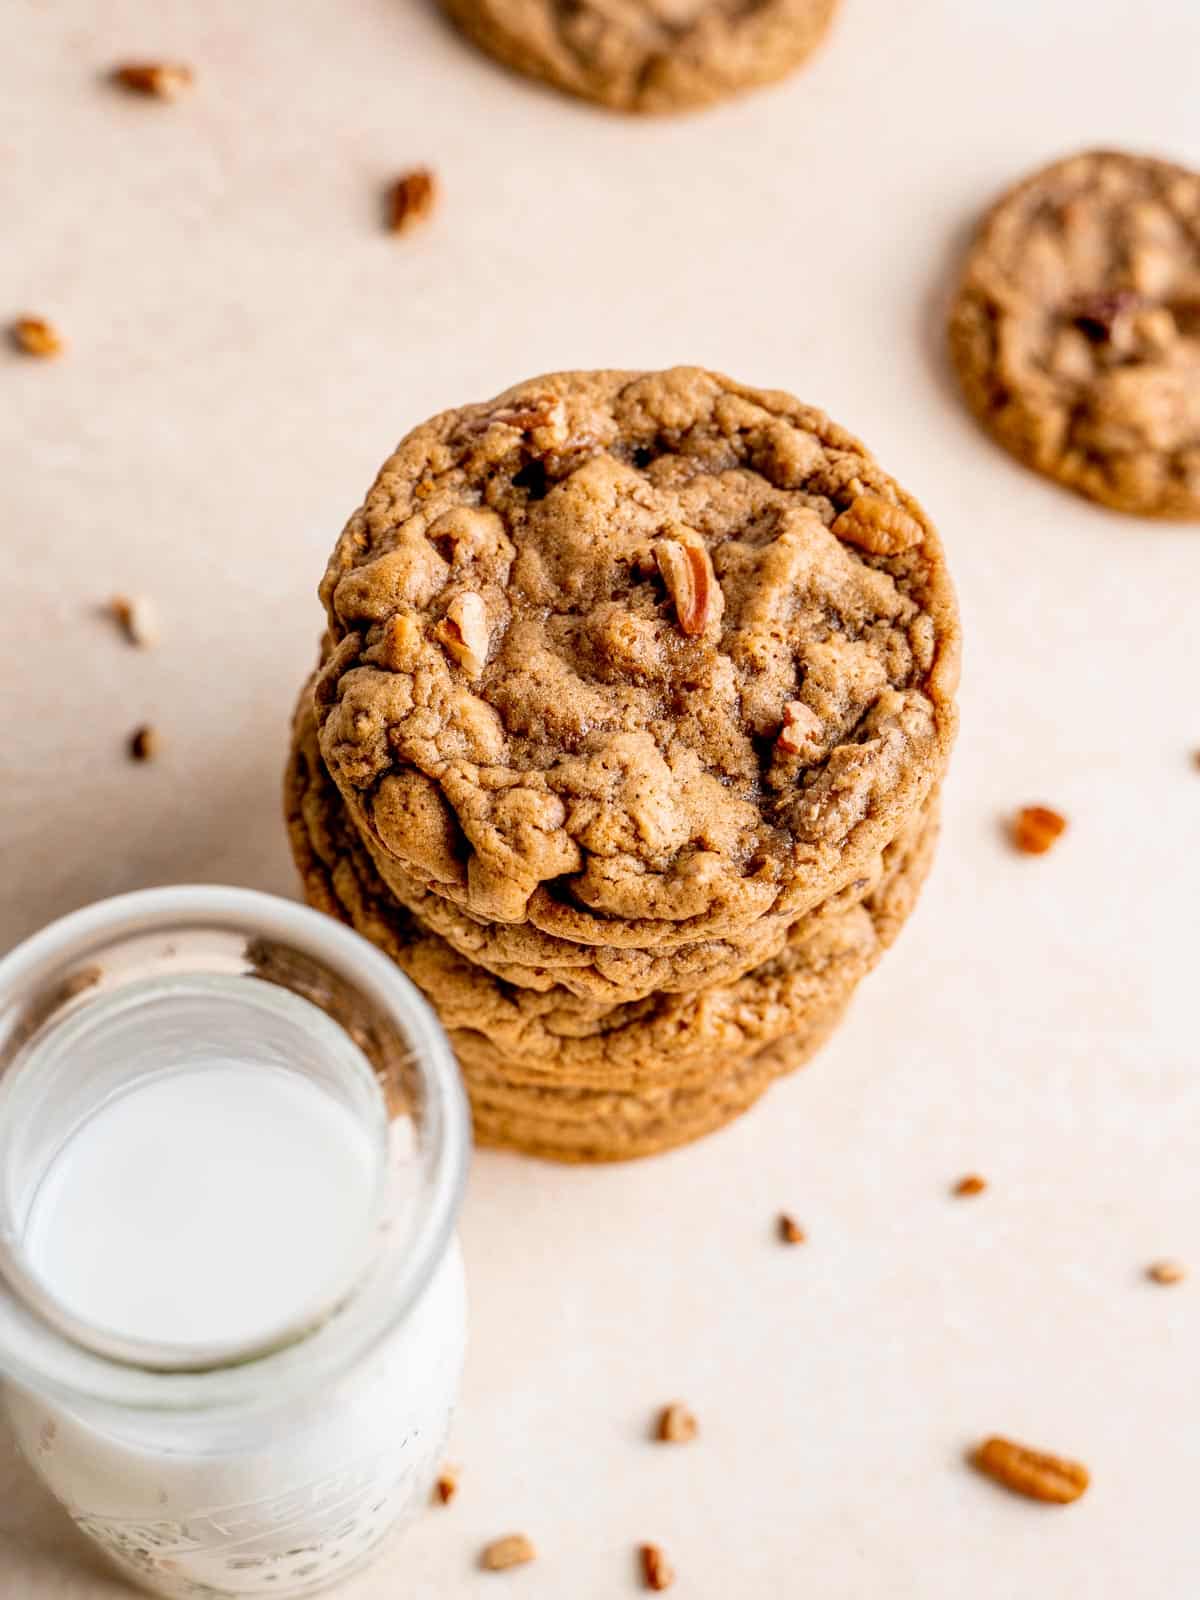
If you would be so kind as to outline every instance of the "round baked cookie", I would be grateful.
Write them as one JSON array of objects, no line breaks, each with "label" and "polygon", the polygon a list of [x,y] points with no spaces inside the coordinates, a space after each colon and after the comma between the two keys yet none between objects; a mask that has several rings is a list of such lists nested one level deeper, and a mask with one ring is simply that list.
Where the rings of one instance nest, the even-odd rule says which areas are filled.
[{"label": "round baked cookie", "polygon": [[988,212],[971,248],[950,320],[950,349],[967,401],[984,426],[1019,459],[1043,474],[1113,509],[1146,516],[1187,519],[1200,518],[1200,175],[1159,159],[1099,150],[1059,161],[1023,181]]},{"label": "round baked cookie", "polygon": [[807,1031],[812,1019],[845,999],[895,936],[912,907],[932,857],[936,834],[935,804],[888,849],[880,881],[859,905],[821,907],[795,924],[780,955],[734,980],[692,993],[651,995],[633,1003],[605,1006],[558,988],[543,992],[512,986],[470,962],[391,900],[344,815],[305,725],[310,721],[302,703],[286,781],[285,804],[294,854],[310,903],[345,920],[393,959],[436,1007],[465,1069],[515,1085],[634,1091],[657,1085],[694,1086],[786,1035]]},{"label": "round baked cookie", "polygon": [[618,948],[658,949],[737,934],[767,915],[794,919],[855,881],[916,813],[943,772],[954,733],[959,624],[939,541],[922,510],[847,432],[785,394],[753,390],[697,368],[656,373],[563,373],[527,382],[488,403],[443,414],[407,436],[337,543],[323,583],[330,649],[314,689],[323,757],[387,883],[389,862],[481,921],[530,925],[563,940]]},{"label": "round baked cookie", "polygon": [[639,1092],[594,1091],[516,1086],[468,1064],[463,1068],[470,1096],[475,1140],[480,1145],[508,1148],[539,1157],[566,1162],[612,1162],[653,1155],[688,1143],[719,1129],[750,1108],[779,1076],[792,1072],[810,1060],[835,1031],[848,1005],[844,999],[813,1020],[805,1031],[765,1048],[753,1057],[726,1066],[707,1083],[646,1089]]},{"label": "round baked cookie", "polygon": [[504,65],[575,95],[627,112],[656,113],[688,110],[782,78],[801,65],[825,36],[838,0],[763,0],[748,6],[736,0],[442,0],[447,12],[476,44]]}]

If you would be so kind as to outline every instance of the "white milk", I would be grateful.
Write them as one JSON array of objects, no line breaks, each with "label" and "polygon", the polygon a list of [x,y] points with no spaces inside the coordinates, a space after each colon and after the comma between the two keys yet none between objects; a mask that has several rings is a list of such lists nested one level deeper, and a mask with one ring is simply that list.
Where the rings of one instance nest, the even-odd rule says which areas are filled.
[{"label": "white milk", "polygon": [[345,1286],[349,1266],[365,1254],[378,1201],[379,1153],[350,1111],[319,1086],[294,1073],[259,1064],[216,1063],[142,1079],[104,1104],[71,1135],[40,1183],[25,1226],[23,1245],[28,1264],[54,1300],[88,1326],[141,1342],[252,1348],[328,1305]]}]

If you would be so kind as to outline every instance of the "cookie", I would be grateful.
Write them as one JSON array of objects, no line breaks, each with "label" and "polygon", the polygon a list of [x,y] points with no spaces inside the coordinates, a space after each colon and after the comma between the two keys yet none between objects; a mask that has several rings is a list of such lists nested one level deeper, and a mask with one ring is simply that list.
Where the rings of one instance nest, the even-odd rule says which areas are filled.
[{"label": "cookie", "polygon": [[311,713],[302,699],[286,784],[286,806],[293,849],[310,902],[340,917],[391,956],[436,1007],[466,1071],[516,1086],[631,1091],[666,1085],[690,1088],[784,1037],[808,1031],[814,1019],[842,1003],[883,952],[907,916],[930,864],[936,835],[936,817],[923,817],[886,851],[881,880],[858,905],[821,907],[795,924],[780,955],[733,981],[686,994],[655,994],[633,1003],[605,1007],[560,988],[544,992],[509,985],[465,959],[389,897],[347,820],[312,738]]},{"label": "cookie", "polygon": [[800,66],[824,38],[838,0],[762,0],[754,6],[731,5],[722,0],[498,0],[443,0],[447,12],[480,48],[507,66],[565,91],[621,111],[647,113],[684,111],[778,80]]},{"label": "cookie", "polygon": [[323,757],[388,886],[391,867],[485,923],[524,924],[574,944],[657,950],[739,935],[766,916],[795,919],[854,882],[918,811],[943,772],[954,733],[958,619],[938,537],[923,512],[848,433],[792,398],[687,367],[663,373],[563,373],[527,382],[490,402],[437,416],[404,440],[338,542],[323,583],[330,648],[315,689]]},{"label": "cookie", "polygon": [[1101,150],[1062,160],[1031,176],[1002,198],[985,217],[972,246],[950,318],[950,349],[967,401],[984,426],[1018,458],[1037,471],[1113,509],[1148,517],[1200,519],[1200,175],[1161,160]]},{"label": "cookie", "polygon": [[728,1065],[707,1084],[649,1089],[631,1093],[516,1087],[467,1065],[463,1070],[470,1093],[475,1140],[478,1144],[513,1149],[529,1155],[566,1162],[613,1162],[652,1155],[689,1143],[721,1128],[750,1108],[780,1075],[792,1072],[809,1061],[836,1030],[847,1005],[844,1000],[813,1019],[806,1032],[771,1045],[746,1061]]}]

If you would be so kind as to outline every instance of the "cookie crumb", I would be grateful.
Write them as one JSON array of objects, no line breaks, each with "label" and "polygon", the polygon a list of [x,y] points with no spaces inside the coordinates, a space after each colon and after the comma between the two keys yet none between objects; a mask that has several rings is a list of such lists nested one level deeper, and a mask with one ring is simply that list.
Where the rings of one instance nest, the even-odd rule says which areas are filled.
[{"label": "cookie crumb", "polygon": [[1172,1285],[1183,1281],[1187,1275],[1187,1270],[1181,1262],[1171,1259],[1162,1259],[1151,1264],[1147,1269],[1147,1275],[1153,1282],[1163,1285]]},{"label": "cookie crumb", "polygon": [[791,1245],[801,1244],[807,1242],[807,1233],[791,1214],[781,1213],[778,1219],[778,1232],[781,1242]]},{"label": "cookie crumb", "polygon": [[159,642],[160,633],[156,609],[149,597],[117,595],[111,600],[109,608],[111,615],[124,632],[130,643],[140,648],[151,648]]},{"label": "cookie crumb", "polygon": [[40,359],[51,359],[62,354],[65,344],[57,329],[45,318],[26,314],[16,319],[10,329],[11,342],[24,354]]},{"label": "cookie crumb", "polygon": [[1067,1504],[1079,1499],[1089,1486],[1090,1474],[1081,1463],[1032,1449],[999,1436],[991,1436],[970,1453],[969,1460],[977,1470],[1015,1493],[1047,1503]]},{"label": "cookie crumb", "polygon": [[386,207],[388,229],[395,233],[403,233],[427,219],[432,214],[438,199],[438,184],[433,172],[426,168],[417,168],[401,176],[388,188]]},{"label": "cookie crumb", "polygon": [[531,1541],[524,1534],[512,1534],[497,1539],[486,1546],[480,1555],[480,1565],[485,1571],[502,1571],[532,1562],[536,1556],[536,1551]]},{"label": "cookie crumb", "polygon": [[128,747],[131,759],[140,762],[148,762],[156,757],[159,747],[159,737],[157,732],[151,725],[141,725],[129,736]]},{"label": "cookie crumb", "polygon": [[1015,815],[1012,826],[1012,840],[1016,849],[1022,853],[1039,855],[1048,852],[1068,827],[1066,818],[1056,811],[1047,807],[1036,805],[1023,808]]},{"label": "cookie crumb", "polygon": [[456,1494],[458,1489],[460,1476],[460,1469],[453,1466],[445,1465],[441,1470],[436,1480],[434,1488],[434,1496],[436,1503],[444,1505],[449,1504]]},{"label": "cookie crumb", "polygon": [[664,1591],[674,1583],[675,1573],[661,1548],[654,1544],[646,1543],[638,1547],[644,1585],[646,1589],[654,1591]]},{"label": "cookie crumb", "polygon": [[682,1402],[672,1402],[662,1409],[657,1422],[656,1437],[660,1442],[679,1443],[690,1442],[697,1437],[699,1429],[696,1417]]},{"label": "cookie crumb", "polygon": [[118,65],[112,71],[112,79],[119,86],[133,93],[164,100],[176,100],[194,83],[194,73],[190,67],[177,63],[153,62],[131,62]]},{"label": "cookie crumb", "polygon": [[962,1176],[953,1186],[953,1195],[960,1197],[972,1197],[980,1194],[987,1189],[987,1181],[976,1172]]}]

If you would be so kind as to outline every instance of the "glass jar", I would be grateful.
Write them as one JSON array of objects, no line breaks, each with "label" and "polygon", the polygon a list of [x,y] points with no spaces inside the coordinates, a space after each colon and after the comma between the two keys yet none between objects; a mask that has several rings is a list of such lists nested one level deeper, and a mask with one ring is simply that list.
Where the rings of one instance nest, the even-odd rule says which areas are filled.
[{"label": "glass jar", "polygon": [[[465,1288],[455,1230],[469,1143],[467,1109],[446,1037],[424,1000],[396,967],[345,927],[307,908],[246,890],[188,887],[137,893],[93,906],[50,927],[0,961],[0,1363],[8,1418],[30,1464],[79,1525],[135,1583],[174,1600],[269,1595],[282,1600],[319,1591],[366,1562],[390,1532],[430,1498],[458,1388],[465,1344]],[[115,1099],[196,1060],[199,1040],[206,1050],[266,1064],[331,1096],[372,1154],[370,1226],[287,1319],[232,1339],[212,1328],[183,1344],[98,1325],[48,1288],[29,1240],[40,1188],[70,1138]],[[148,1213],[144,1272],[163,1272],[174,1247]]]}]

